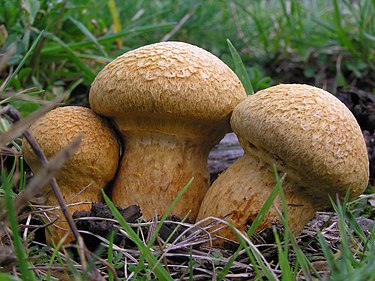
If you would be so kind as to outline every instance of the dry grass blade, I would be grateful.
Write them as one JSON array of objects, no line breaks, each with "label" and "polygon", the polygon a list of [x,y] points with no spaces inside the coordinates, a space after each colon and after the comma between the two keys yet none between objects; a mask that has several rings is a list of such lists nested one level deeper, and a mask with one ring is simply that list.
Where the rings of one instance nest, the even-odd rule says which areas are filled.
[{"label": "dry grass blade", "polygon": [[[19,194],[14,200],[14,204],[16,212],[18,212],[39,192],[40,192],[43,187],[47,185],[49,181],[53,178],[54,174],[67,162],[76,151],[78,149],[82,139],[82,135],[78,135],[80,136],[75,137],[72,141],[50,160],[45,168],[41,169],[39,173],[35,175],[26,187],[24,191]],[[0,220],[3,221],[5,213],[0,214]]]},{"label": "dry grass blade", "polygon": [[[7,64],[11,57],[17,52],[17,48],[15,44],[14,44],[4,53],[2,55],[0,62],[0,72],[1,74],[2,70],[6,68],[7,66]],[[7,81],[4,81],[3,85],[1,85],[0,86],[0,92],[4,84],[5,85]]]},{"label": "dry grass blade", "polygon": [[192,7],[189,12],[185,14],[181,20],[178,23],[172,30],[172,31],[166,34],[160,41],[161,42],[169,41],[185,24],[195,13],[197,9],[197,6]]},{"label": "dry grass blade", "polygon": [[[24,101],[28,101],[32,103],[45,104],[49,105],[50,101],[42,99],[41,97],[35,96],[37,93],[41,93],[45,91],[41,90],[37,89],[39,88],[33,87],[21,91],[15,92],[5,92],[5,94],[0,94],[0,105],[2,105],[10,101],[15,99]],[[33,96],[29,96],[28,94],[33,94]]]},{"label": "dry grass blade", "polygon": [[71,142],[52,158],[48,162],[47,166],[45,167],[36,175],[33,178],[26,187],[24,191],[22,192],[15,198],[14,203],[16,211],[20,211],[24,207],[26,202],[33,198],[43,187],[47,185],[49,181],[53,178],[54,174],[69,160],[78,149],[82,140],[82,135],[77,135]]},{"label": "dry grass blade", "polygon": [[[0,94],[0,104],[4,104],[10,101],[15,100],[21,101],[25,101],[36,104],[44,104],[49,105],[51,101],[44,100],[41,98],[36,96],[32,96],[32,94],[34,95],[38,94],[43,93],[43,90],[39,90],[36,88],[31,88],[19,92],[6,94],[8,95],[7,96],[3,95],[1,96]],[[28,95],[26,94],[30,94],[30,96]]]},{"label": "dry grass blade", "polygon": [[[32,124],[39,118],[46,113],[56,106],[60,101],[61,103],[61,98],[58,98],[47,106],[43,107],[39,110],[33,113],[29,116],[23,120],[19,121],[12,126],[12,129],[5,132],[0,135],[0,147],[5,146],[7,143],[23,134],[29,127]],[[6,106],[1,109],[0,115],[1,114],[6,114],[11,110],[12,110],[11,106]]]}]

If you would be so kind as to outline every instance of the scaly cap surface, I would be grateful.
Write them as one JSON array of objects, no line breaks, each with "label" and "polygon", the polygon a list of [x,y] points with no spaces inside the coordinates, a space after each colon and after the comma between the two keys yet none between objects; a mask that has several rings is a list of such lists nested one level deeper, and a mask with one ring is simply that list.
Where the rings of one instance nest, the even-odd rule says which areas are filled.
[{"label": "scaly cap surface", "polygon": [[183,42],[163,42],[146,46],[127,52],[110,63],[99,73],[92,85],[89,98],[91,107],[94,111],[102,115],[115,117],[124,116],[147,116],[165,119],[179,119],[196,121],[217,122],[228,120],[235,105],[246,97],[244,89],[239,79],[230,68],[214,55],[198,47]]},{"label": "scaly cap surface", "polygon": [[360,128],[354,117],[344,104],[328,92],[312,86],[295,84],[282,84],[258,92],[240,103],[234,110],[231,121],[232,128],[238,135],[245,150],[261,151],[258,156],[268,158],[263,160],[269,163],[276,162],[279,169],[288,173],[287,177],[295,180],[300,187],[306,188],[305,192],[316,195],[324,191],[332,195],[338,192],[342,197],[350,186],[352,196],[357,196],[363,192],[367,185],[369,176],[369,165],[366,147]]},{"label": "scaly cap surface", "polygon": [[[74,182],[83,177],[89,177],[95,181],[109,181],[114,175],[117,169],[119,154],[119,149],[118,142],[115,136],[103,119],[87,108],[76,106],[66,106],[57,108],[49,112],[34,123],[30,128],[33,135],[42,148],[47,158],[52,157],[72,140],[78,134],[83,134],[82,142],[78,150],[68,162],[63,166],[62,171],[67,170],[72,176],[76,173],[75,179],[66,178]],[[34,168],[40,166],[39,162],[28,143],[24,141],[23,146],[26,161]]]}]

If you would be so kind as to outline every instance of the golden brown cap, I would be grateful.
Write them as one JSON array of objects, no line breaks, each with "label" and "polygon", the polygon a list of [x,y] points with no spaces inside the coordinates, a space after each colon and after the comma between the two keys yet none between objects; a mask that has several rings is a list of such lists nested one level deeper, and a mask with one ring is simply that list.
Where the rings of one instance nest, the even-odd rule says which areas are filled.
[{"label": "golden brown cap", "polygon": [[309,193],[316,195],[323,191],[332,195],[338,192],[342,197],[350,187],[351,189],[351,196],[357,196],[362,193],[367,186],[369,175],[369,163],[365,143],[359,125],[354,117],[344,104],[331,94],[323,90],[312,86],[295,84],[285,84],[272,87],[258,92],[240,103],[234,110],[231,121],[232,128],[238,135],[245,150],[257,150],[265,152],[257,155],[269,155],[271,159],[266,159],[267,162],[276,162],[279,169],[287,173],[287,178],[292,178]]},{"label": "golden brown cap", "polygon": [[110,63],[99,73],[92,85],[89,98],[91,107],[95,112],[107,116],[149,116],[166,119],[170,118],[174,119],[197,120],[212,122],[227,120],[236,104],[246,96],[244,89],[239,79],[230,68],[214,55],[198,47],[183,42],[163,42],[146,46],[127,52]]},{"label": "golden brown cap", "polygon": [[[78,150],[64,167],[62,170],[69,169],[69,173],[73,176],[75,174],[76,179],[66,179],[73,182],[79,178],[85,177],[89,177],[93,180],[103,181],[103,176],[106,182],[114,176],[118,165],[119,151],[118,142],[114,134],[102,118],[97,115],[90,109],[78,106],[67,106],[57,108],[49,112],[38,120],[31,126],[30,130],[42,149],[48,159],[54,155],[70,142],[77,134],[82,134],[83,138],[80,146]],[[28,143],[24,140],[23,148],[26,161],[31,164],[32,168],[39,166],[39,162]]]}]

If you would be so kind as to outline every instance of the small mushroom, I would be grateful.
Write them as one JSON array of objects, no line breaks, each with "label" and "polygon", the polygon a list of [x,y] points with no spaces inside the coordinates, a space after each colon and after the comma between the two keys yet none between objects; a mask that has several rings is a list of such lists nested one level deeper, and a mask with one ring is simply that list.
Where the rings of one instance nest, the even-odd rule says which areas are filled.
[{"label": "small mushroom", "polygon": [[[245,153],[214,182],[203,201],[197,220],[211,216],[230,219],[239,230],[245,232],[254,220],[276,183],[273,167],[274,163],[280,174],[286,173],[283,189],[288,207],[289,225],[292,232],[297,235],[302,231],[304,226],[318,211],[330,206],[330,197],[335,200],[336,194],[343,198],[350,187],[351,199],[362,193],[367,186],[369,177],[369,163],[365,143],[360,128],[351,112],[337,98],[325,91],[312,86],[295,84],[283,84],[260,91],[244,100],[234,109],[231,119],[232,129],[238,136]],[[280,198],[276,198],[272,207],[263,221],[259,229],[269,228],[280,222],[276,209],[283,210]],[[217,234],[236,241],[236,236],[228,227]]]},{"label": "small mushroom", "polygon": [[145,220],[164,214],[181,189],[194,177],[192,184],[171,213],[183,218],[191,209],[188,219],[195,220],[201,202],[209,186],[209,177],[207,161],[209,151],[230,129],[229,119],[234,107],[247,96],[240,81],[233,71],[214,55],[198,47],[183,42],[164,42],[146,46],[127,52],[110,63],[99,73],[92,85],[89,97],[91,108],[96,112],[112,119],[125,139],[125,152],[114,186],[112,196],[113,202],[123,207],[135,204],[140,205]]},{"label": "small mushroom", "polygon": [[[67,106],[54,109],[36,121],[30,128],[31,133],[39,144],[47,158],[51,158],[72,140],[78,133],[83,135],[82,141],[78,150],[72,157],[55,176],[63,197],[68,204],[78,203],[73,206],[68,206],[68,211],[71,215],[75,210],[89,210],[92,204],[77,204],[88,202],[99,202],[102,200],[101,191],[109,181],[113,179],[116,172],[119,160],[119,144],[113,131],[103,119],[87,108],[76,106]],[[50,244],[52,239],[56,244],[68,233],[65,243],[69,243],[74,239],[72,233],[68,232],[68,225],[60,209],[55,213],[58,219],[50,228],[51,232],[46,231],[47,242]],[[33,171],[37,172],[41,167],[39,159],[37,158],[28,142],[25,139],[22,146],[25,160]],[[45,188],[46,204],[50,206],[59,206],[50,186]],[[54,215],[51,219],[55,219]]]}]

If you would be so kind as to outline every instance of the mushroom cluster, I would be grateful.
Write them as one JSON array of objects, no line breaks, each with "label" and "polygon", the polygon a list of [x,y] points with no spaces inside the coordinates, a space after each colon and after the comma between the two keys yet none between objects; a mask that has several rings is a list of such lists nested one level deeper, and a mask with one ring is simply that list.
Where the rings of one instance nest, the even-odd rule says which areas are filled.
[{"label": "mushroom cluster", "polygon": [[[245,151],[244,155],[225,171],[212,185],[203,201],[198,216],[198,220],[211,216],[222,218],[226,217],[240,230],[244,232],[258,214],[263,204],[271,192],[276,182],[273,167],[274,163],[281,174],[287,174],[282,186],[286,199],[290,230],[296,234],[300,233],[305,225],[317,211],[330,206],[330,198],[335,199],[337,194],[342,198],[350,190],[351,199],[362,193],[367,186],[369,175],[369,165],[366,147],[360,128],[355,118],[343,103],[326,91],[307,85],[283,84],[260,91],[244,100],[234,109],[231,119],[231,125]],[[281,200],[277,198],[258,230],[270,227],[280,221],[277,211],[283,211]],[[218,231],[218,235],[235,240],[236,236],[229,227]]]},{"label": "mushroom cluster", "polygon": [[[55,109],[44,116],[30,128],[47,157],[51,157],[70,141],[78,133],[83,134],[83,140],[79,150],[56,176],[67,203],[101,201],[101,189],[113,179],[112,202],[122,207],[138,204],[146,220],[163,215],[186,184],[193,178],[192,183],[170,214],[188,218],[192,222],[211,216],[230,219],[237,228],[245,232],[247,227],[255,218],[275,184],[273,165],[286,176],[283,188],[288,206],[290,228],[296,234],[300,232],[307,221],[312,218],[317,210],[329,206],[329,196],[344,196],[349,188],[352,198],[362,193],[368,182],[368,161],[365,143],[356,120],[347,108],[337,99],[327,92],[311,86],[291,84],[275,86],[248,97],[240,81],[233,71],[214,55],[198,47],[183,42],[164,42],[146,46],[127,52],[110,63],[97,75],[90,90],[89,101],[92,110],[81,107],[71,106]],[[209,187],[208,154],[214,145],[231,129],[236,133],[245,151],[244,155],[231,166]],[[277,209],[282,210],[281,200],[277,198],[260,228],[270,227],[279,221]],[[47,235],[48,240],[57,242],[67,233],[66,224],[61,217],[52,230],[52,237]],[[40,168],[39,161],[25,141],[23,146],[25,159],[35,172]],[[122,137],[123,151],[121,161],[119,143],[113,131],[99,115],[108,118],[117,128]],[[218,232],[221,236],[235,240],[235,236],[231,229],[225,228]],[[57,205],[56,199],[47,188],[47,205]],[[69,207],[69,212],[89,209],[90,205]],[[66,241],[72,241],[71,235]]]},{"label": "mushroom cluster", "polygon": [[[207,161],[209,151],[230,129],[229,120],[234,107],[247,96],[239,79],[231,69],[214,55],[198,47],[183,42],[165,42],[145,46],[126,53],[108,64],[98,75],[92,85],[89,96],[89,100],[92,110],[75,107],[63,107],[52,111],[42,118],[31,127],[31,132],[40,144],[47,157],[50,157],[69,142],[77,132],[84,135],[80,149],[56,177],[65,199],[69,203],[84,201],[97,202],[101,200],[100,191],[108,181],[114,178],[119,157],[119,148],[114,134],[97,114],[107,117],[113,122],[123,136],[124,152],[114,183],[112,201],[123,208],[134,204],[140,205],[145,220],[163,215],[185,185],[193,178],[192,183],[170,214],[188,218],[191,221],[195,221],[201,202],[209,187],[209,176]],[[37,171],[40,167],[38,160],[31,150],[30,146],[25,141],[24,146],[25,159],[33,170]],[[66,222],[55,223],[54,241],[58,241],[66,232]],[[48,191],[46,195],[48,205],[57,205],[56,198]],[[91,208],[87,205],[70,207],[69,212]],[[71,235],[65,242],[73,240]]]}]

